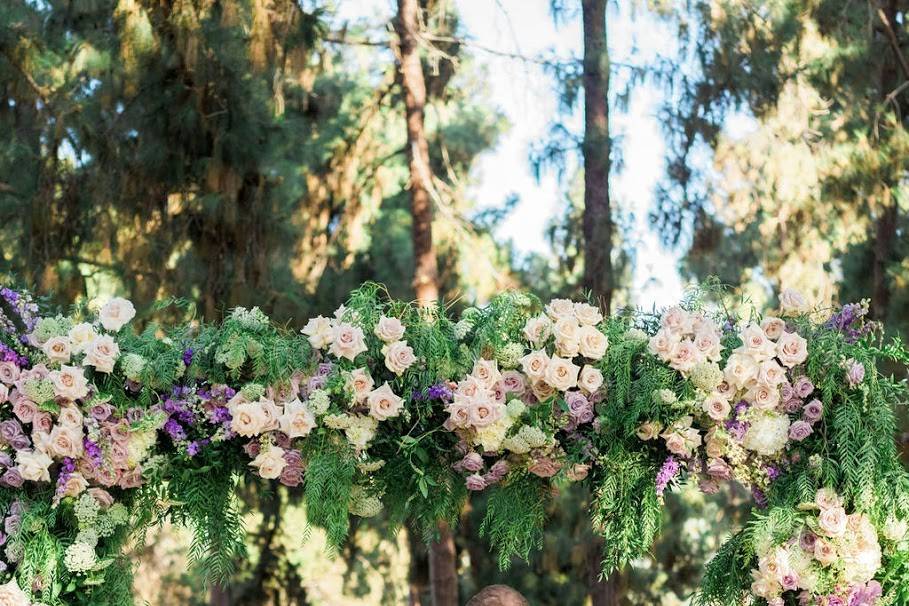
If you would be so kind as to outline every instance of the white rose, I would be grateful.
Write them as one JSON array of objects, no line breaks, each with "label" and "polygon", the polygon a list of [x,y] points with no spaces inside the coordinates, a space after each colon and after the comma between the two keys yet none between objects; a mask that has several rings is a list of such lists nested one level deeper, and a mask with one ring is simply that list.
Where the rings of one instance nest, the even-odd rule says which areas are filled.
[{"label": "white rose", "polygon": [[548,339],[552,332],[552,323],[550,319],[544,315],[539,315],[528,319],[523,329],[523,334],[528,341],[535,346],[539,347]]},{"label": "white rose", "polygon": [[116,332],[135,317],[136,311],[132,303],[126,299],[117,297],[110,300],[100,309],[99,318],[102,325],[106,330]]},{"label": "white rose", "polygon": [[416,360],[413,350],[410,346],[408,346],[406,341],[396,341],[385,347],[385,364],[388,369],[399,376],[411,366]]},{"label": "white rose", "polygon": [[301,333],[307,336],[312,347],[316,349],[322,349],[332,343],[333,328],[331,320],[320,315],[310,319],[301,331]]},{"label": "white rose", "polygon": [[580,327],[577,331],[577,341],[580,354],[590,359],[597,360],[601,359],[606,353],[608,346],[608,339],[601,331],[594,326],[587,325]]},{"label": "white rose", "polygon": [[65,364],[69,362],[71,358],[72,349],[69,337],[57,336],[47,340],[42,347],[42,349],[50,362],[61,363]]},{"label": "white rose", "polygon": [[19,587],[14,576],[10,581],[3,585],[0,585],[0,606],[30,606],[30,601],[28,597]]},{"label": "white rose", "polygon": [[74,459],[80,457],[83,451],[82,435],[81,428],[77,431],[74,428],[57,425],[52,429],[47,446],[50,454],[58,458],[70,457]]},{"label": "white rose", "polygon": [[402,399],[393,392],[387,382],[370,393],[367,398],[367,402],[369,407],[369,414],[374,418],[379,421],[398,416],[403,405]]},{"label": "white rose", "polygon": [[279,418],[279,424],[280,430],[290,438],[305,437],[315,428],[316,424],[315,417],[310,409],[298,399],[293,400],[284,405],[284,412]]},{"label": "white rose", "polygon": [[72,401],[86,397],[88,394],[88,383],[82,368],[64,365],[59,370],[50,372],[49,376],[54,388],[54,395]]},{"label": "white rose", "polygon": [[526,355],[521,358],[522,369],[525,375],[531,378],[533,383],[541,379],[545,376],[546,369],[549,363],[549,358],[544,350],[536,350]]},{"label": "white rose", "polygon": [[238,404],[233,408],[231,426],[232,431],[243,437],[253,437],[259,435],[269,420],[264,410],[259,402],[247,402]]},{"label": "white rose", "polygon": [[781,315],[788,316],[798,315],[807,312],[809,307],[806,299],[799,291],[787,288],[781,292],[779,298]]},{"label": "white rose", "polygon": [[251,467],[256,467],[261,478],[268,479],[275,479],[279,478],[286,464],[284,457],[284,449],[273,445],[267,449],[259,453],[256,457],[250,464]]},{"label": "white rose", "polygon": [[92,340],[87,347],[85,357],[83,361],[83,366],[94,366],[97,372],[110,373],[113,371],[114,365],[120,353],[119,347],[112,337],[105,335],[101,335]]},{"label": "white rose", "polygon": [[332,355],[341,358],[345,358],[352,361],[361,353],[367,350],[364,337],[363,331],[358,327],[347,324],[341,323],[334,328],[332,335],[332,342],[329,351]]},{"label": "white rose", "polygon": [[556,321],[563,318],[574,318],[574,303],[568,299],[554,299],[545,307],[546,312],[552,319]]},{"label": "white rose", "polygon": [[374,381],[365,368],[359,368],[351,371],[348,381],[348,384],[354,393],[357,402],[363,402],[374,387]]},{"label": "white rose", "polygon": [[81,353],[95,338],[97,334],[92,324],[86,323],[81,323],[73,326],[70,330],[68,335],[70,339],[73,353]]},{"label": "white rose", "polygon": [[784,366],[791,368],[803,362],[807,359],[807,341],[796,333],[785,333],[778,338],[776,349],[777,357]]},{"label": "white rose", "polygon": [[706,359],[715,362],[720,359],[722,348],[719,333],[714,329],[710,327],[704,327],[697,331],[694,338],[694,343],[697,348]]},{"label": "white rose", "polygon": [[589,365],[585,365],[580,372],[578,382],[579,387],[588,393],[594,393],[600,388],[603,383],[604,379],[602,372],[598,369]]},{"label": "white rose", "polygon": [[50,477],[48,469],[53,462],[53,459],[39,449],[31,452],[25,451],[18,451],[16,454],[17,468],[22,478],[29,481],[49,481]]},{"label": "white rose", "polygon": [[772,357],[774,354],[775,346],[769,339],[761,327],[755,324],[751,324],[741,330],[739,335],[743,342],[741,353],[745,353],[750,355],[759,361]]},{"label": "white rose", "polygon": [[668,309],[664,314],[661,322],[663,327],[675,334],[680,335],[686,334],[692,331],[692,315],[677,305]]},{"label": "white rose", "polygon": [[405,327],[398,318],[393,317],[389,317],[382,315],[375,328],[374,333],[378,338],[387,343],[389,343],[401,340],[405,331]]},{"label": "white rose", "polygon": [[556,389],[564,392],[576,386],[580,368],[569,360],[553,356],[547,365],[544,378],[547,384]]},{"label": "white rose", "polygon": [[497,366],[496,360],[476,359],[471,375],[477,380],[480,385],[487,389],[491,389],[501,380],[502,376]]},{"label": "white rose", "polygon": [[574,304],[574,314],[581,325],[586,325],[593,326],[598,324],[603,320],[603,316],[597,307],[586,303],[578,302]]}]

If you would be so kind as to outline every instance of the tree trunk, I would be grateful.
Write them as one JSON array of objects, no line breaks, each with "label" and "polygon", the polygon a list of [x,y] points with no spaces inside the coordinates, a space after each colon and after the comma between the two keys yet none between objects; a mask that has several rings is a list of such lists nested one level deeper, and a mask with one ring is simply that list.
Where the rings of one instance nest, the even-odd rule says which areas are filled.
[{"label": "tree trunk", "polygon": [[[872,314],[875,320],[886,321],[892,292],[886,270],[892,259],[898,221],[898,204],[893,198],[891,189],[888,183],[883,183],[877,211],[878,217],[874,228],[873,265],[872,271],[873,287]],[[880,19],[881,36],[889,47],[882,61],[880,98],[885,99],[899,84],[899,67],[906,69],[906,59],[901,55],[898,31],[893,25],[897,20],[898,0],[887,0],[878,6],[878,15]],[[909,72],[904,75],[909,79]]]},{"label": "tree trunk", "polygon": [[417,300],[421,305],[438,299],[438,269],[432,234],[432,208],[429,190],[431,183],[431,171],[428,148],[424,127],[424,112],[426,100],[426,88],[418,49],[419,13],[418,0],[398,0],[398,13],[395,25],[399,40],[398,50],[406,113],[410,183],[412,224],[412,238],[415,267],[413,284]]},{"label": "tree trunk", "polygon": [[[584,246],[584,288],[601,303],[606,312],[610,311],[614,288],[614,279],[612,262],[613,226],[609,198],[610,154],[609,115],[608,98],[610,70],[606,25],[606,0],[582,0],[584,54],[583,61],[583,76],[585,119],[585,128],[583,145],[584,171],[584,203],[583,224]],[[623,581],[621,572],[615,572],[606,582],[599,579],[601,551],[600,541],[591,541],[587,553],[588,585],[592,606],[614,606],[620,604]]]},{"label": "tree trunk", "polygon": [[[424,113],[427,94],[418,47],[419,11],[418,0],[398,0],[398,12],[394,27],[397,33],[401,80],[403,88],[406,118],[410,182],[413,251],[415,267],[413,285],[418,303],[424,307],[439,299],[438,268],[432,233],[432,206],[429,190],[431,186],[431,170],[424,126]],[[458,585],[455,543],[447,522],[439,521],[439,540],[428,545],[430,589],[433,606],[458,606]]]},{"label": "tree trunk", "polygon": [[584,169],[584,203],[583,224],[584,246],[584,288],[588,290],[601,302],[607,313],[611,307],[614,285],[612,261],[613,227],[609,198],[610,148],[608,98],[610,66],[607,44],[606,19],[606,0],[582,0],[584,50],[583,67],[583,78],[585,114],[585,128],[583,145]]}]

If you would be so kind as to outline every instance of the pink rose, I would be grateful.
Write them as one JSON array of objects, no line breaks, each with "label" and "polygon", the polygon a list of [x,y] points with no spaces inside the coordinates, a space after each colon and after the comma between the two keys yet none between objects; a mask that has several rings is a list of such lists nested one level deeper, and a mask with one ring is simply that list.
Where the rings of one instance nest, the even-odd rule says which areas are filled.
[{"label": "pink rose", "polygon": [[561,468],[561,464],[549,458],[538,458],[528,467],[528,471],[542,478],[546,478],[554,476]]},{"label": "pink rose", "polygon": [[467,489],[471,491],[481,491],[487,487],[486,482],[483,477],[478,474],[472,474],[465,479],[465,484]]},{"label": "pink rose", "polygon": [[13,404],[13,412],[17,418],[24,423],[31,423],[37,410],[37,406],[36,403],[20,395]]}]

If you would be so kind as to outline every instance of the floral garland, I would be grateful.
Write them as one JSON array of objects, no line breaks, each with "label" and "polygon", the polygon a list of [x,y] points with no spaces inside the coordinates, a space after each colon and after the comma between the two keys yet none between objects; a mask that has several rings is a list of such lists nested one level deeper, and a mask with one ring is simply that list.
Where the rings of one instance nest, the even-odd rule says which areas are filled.
[{"label": "floral garland", "polygon": [[439,519],[454,521],[470,491],[492,491],[483,529],[505,564],[536,546],[552,484],[586,481],[594,496],[590,514],[595,528],[605,538],[604,573],[645,553],[658,529],[663,492],[688,477],[709,493],[730,480],[752,489],[756,506],[749,524],[727,542],[705,572],[702,603],[841,606],[909,603],[909,548],[906,543],[909,481],[895,451],[893,406],[905,399],[905,385],[877,371],[880,362],[909,363],[900,344],[883,342],[880,328],[864,320],[868,304],[848,305],[833,313],[812,310],[796,292],[783,292],[778,316],[738,318],[708,311],[696,297],[657,316],[629,312],[605,319],[596,306],[557,298],[544,306],[532,295],[506,292],[483,309],[467,308],[455,322],[440,308],[425,309],[389,299],[378,285],[366,284],[329,318],[313,317],[298,334],[275,326],[259,309],[235,309],[219,327],[193,323],[168,329],[150,324],[138,335],[128,327],[137,314],[129,300],[113,298],[91,315],[41,315],[29,293],[3,288],[0,321],[0,511],[3,517],[0,606],[131,603],[128,565],[121,553],[126,540],[162,516],[190,524],[197,535],[193,556],[218,579],[226,579],[242,550],[242,530],[231,494],[237,481],[274,481],[302,494],[312,523],[325,527],[332,543],[345,540],[349,514],[370,518],[384,509],[392,521],[413,523],[429,536]]}]

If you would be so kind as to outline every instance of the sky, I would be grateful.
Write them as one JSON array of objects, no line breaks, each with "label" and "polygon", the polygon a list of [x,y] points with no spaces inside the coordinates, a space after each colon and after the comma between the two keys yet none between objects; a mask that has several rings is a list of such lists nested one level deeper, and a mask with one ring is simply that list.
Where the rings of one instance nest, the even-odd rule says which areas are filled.
[{"label": "sky", "polygon": [[[496,229],[496,237],[512,240],[518,253],[538,252],[546,255],[550,248],[545,238],[545,226],[560,208],[566,186],[554,173],[544,174],[539,181],[534,177],[529,159],[531,149],[545,141],[550,125],[558,119],[566,121],[575,133],[582,133],[581,108],[568,118],[559,115],[554,78],[539,65],[482,51],[480,47],[531,57],[546,56],[562,59],[582,56],[581,14],[568,15],[556,26],[550,12],[550,0],[452,0],[461,18],[464,37],[474,42],[473,54],[488,72],[491,99],[504,114],[510,126],[495,148],[482,155],[472,176],[470,193],[480,207],[499,206],[514,193],[520,200],[513,213]],[[627,237],[633,238],[637,253],[632,290],[633,301],[642,308],[661,307],[680,299],[683,290],[675,254],[662,248],[646,217],[654,204],[655,186],[664,173],[664,142],[656,115],[661,102],[660,91],[649,84],[637,86],[625,113],[613,110],[611,117],[612,136],[620,139],[624,168],[613,176],[611,186],[612,200],[633,216],[633,226]],[[674,37],[646,14],[631,15],[625,2],[612,4],[607,18],[610,55],[615,63],[645,65],[659,53],[670,51],[664,43]],[[389,0],[338,0],[336,19],[385,23],[394,12],[394,3]],[[613,83],[620,85],[624,77],[621,67],[613,68]]]}]

